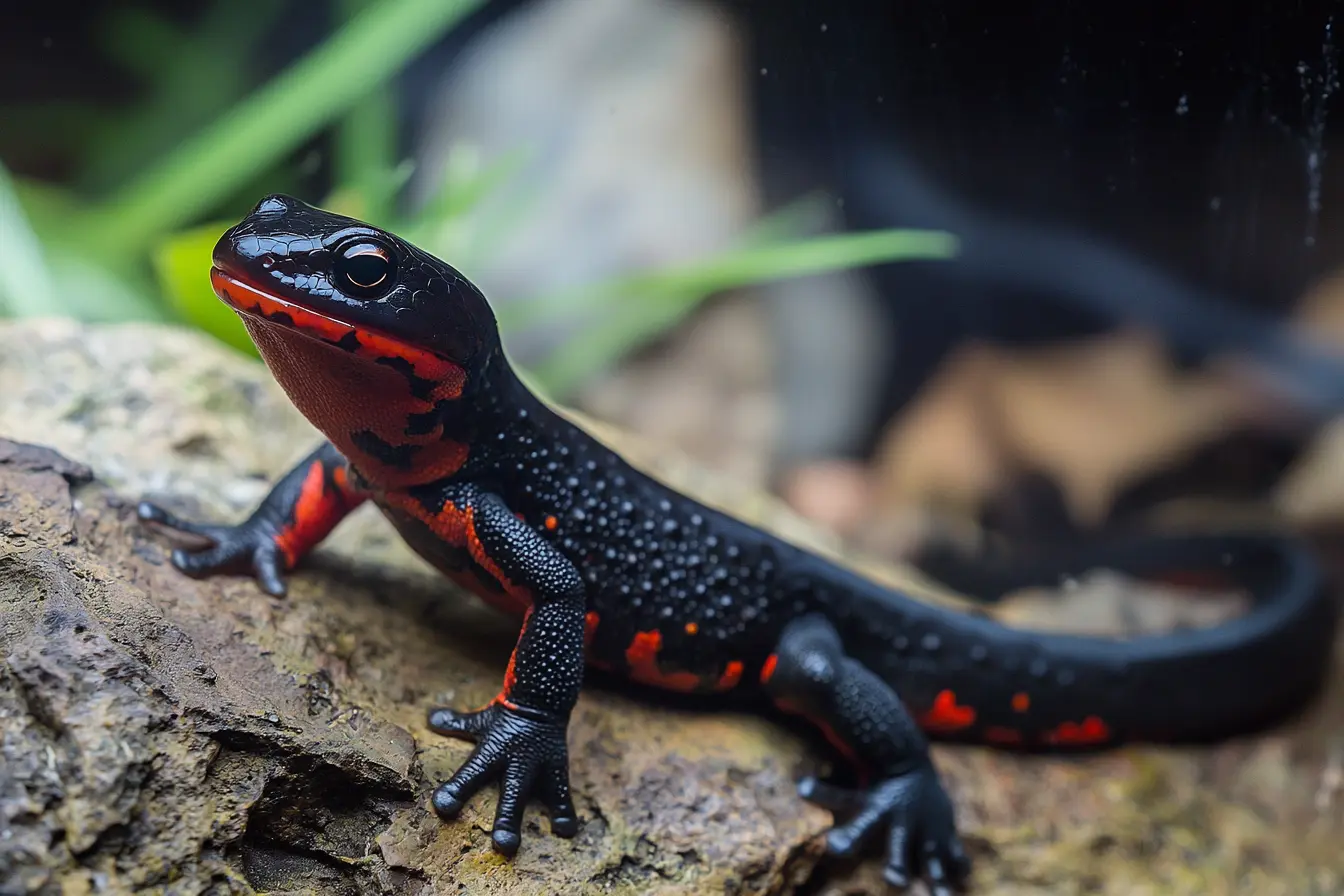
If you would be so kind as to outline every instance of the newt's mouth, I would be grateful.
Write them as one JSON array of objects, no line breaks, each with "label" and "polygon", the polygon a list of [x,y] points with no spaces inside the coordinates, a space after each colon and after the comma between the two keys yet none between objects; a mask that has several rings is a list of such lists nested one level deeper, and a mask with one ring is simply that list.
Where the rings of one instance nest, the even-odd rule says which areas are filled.
[{"label": "newt's mouth", "polygon": [[438,354],[368,328],[335,318],[262,289],[214,266],[210,273],[212,288],[221,300],[240,315],[284,327],[374,362],[408,364],[415,376],[437,382],[461,372],[459,366]]}]

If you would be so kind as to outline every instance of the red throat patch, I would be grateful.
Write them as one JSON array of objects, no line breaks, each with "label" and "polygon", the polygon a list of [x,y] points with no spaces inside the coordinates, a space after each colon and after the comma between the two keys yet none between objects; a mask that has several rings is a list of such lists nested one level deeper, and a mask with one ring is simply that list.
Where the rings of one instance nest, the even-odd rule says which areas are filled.
[{"label": "red throat patch", "polygon": [[[395,341],[276,298],[216,271],[211,280],[222,299],[239,313],[259,353],[292,402],[350,461],[353,467],[376,489],[399,489],[451,475],[464,464],[470,450],[466,444],[445,438],[441,423],[424,432],[407,433],[411,416],[432,412],[438,402],[459,399],[467,380],[463,368],[437,355]],[[360,447],[373,441],[413,457],[413,462],[398,466]],[[416,394],[405,372],[386,362],[392,358],[405,362],[415,376],[433,384],[428,393]]]}]

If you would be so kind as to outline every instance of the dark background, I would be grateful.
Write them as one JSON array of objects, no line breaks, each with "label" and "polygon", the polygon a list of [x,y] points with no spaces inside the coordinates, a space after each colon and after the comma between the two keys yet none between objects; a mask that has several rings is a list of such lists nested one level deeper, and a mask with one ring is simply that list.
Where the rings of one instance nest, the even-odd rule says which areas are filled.
[{"label": "dark background", "polygon": [[[1182,358],[1194,362],[1240,338],[1216,326],[1182,326],[1186,298],[1214,308],[1248,307],[1281,314],[1344,257],[1342,127],[1336,2],[1208,4],[1186,2],[1107,4],[951,2],[940,4],[724,0],[748,40],[761,184],[773,205],[822,186],[835,194],[845,224],[855,227],[953,224],[973,238],[953,277],[909,264],[873,272],[893,340],[883,407],[873,409],[874,427],[905,403],[949,349],[971,335],[1014,344],[1060,339],[1111,327],[1128,317],[1157,323]],[[92,35],[112,1],[28,5],[0,31],[0,102],[96,98],[113,112],[135,89],[124,73],[97,53]],[[324,35],[331,22],[324,3],[239,4],[240,16],[265,7],[274,18],[252,61],[258,84]],[[406,103],[406,146],[428,90],[468,40],[521,3],[498,0],[408,69],[399,80]],[[13,125],[0,128],[0,154],[20,173],[60,178],[64,159]],[[156,7],[184,19],[198,13],[198,3],[160,3]],[[1025,228],[1037,236],[1024,242],[1000,239]],[[1077,249],[1100,246],[1106,265]],[[319,185],[326,174],[320,165],[304,175]],[[1147,275],[1163,278],[1164,289],[1151,289]]]}]

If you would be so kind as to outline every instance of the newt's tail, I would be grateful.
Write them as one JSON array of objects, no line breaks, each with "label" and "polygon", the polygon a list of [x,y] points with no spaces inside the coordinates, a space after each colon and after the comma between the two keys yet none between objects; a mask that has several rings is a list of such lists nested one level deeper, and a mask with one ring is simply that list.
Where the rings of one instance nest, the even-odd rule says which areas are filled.
[{"label": "newt's tail", "polygon": [[[886,624],[853,633],[876,652],[875,636],[889,639],[877,670],[899,690],[932,733],[948,738],[1031,748],[1098,747],[1123,741],[1196,742],[1222,738],[1265,727],[1301,707],[1328,677],[1340,608],[1311,549],[1296,539],[1263,533],[1114,536],[1070,548],[1068,555],[967,563],[929,557],[920,566],[955,590],[987,600],[1024,586],[1057,584],[1062,578],[1105,568],[1140,578],[1212,586],[1222,582],[1251,593],[1252,607],[1243,616],[1215,626],[1133,638],[1081,637],[1010,628],[988,618],[920,604],[888,592],[883,600]],[[926,662],[908,646],[923,632],[925,646],[938,646],[942,662]],[[906,656],[891,648],[892,626],[905,630]]]}]

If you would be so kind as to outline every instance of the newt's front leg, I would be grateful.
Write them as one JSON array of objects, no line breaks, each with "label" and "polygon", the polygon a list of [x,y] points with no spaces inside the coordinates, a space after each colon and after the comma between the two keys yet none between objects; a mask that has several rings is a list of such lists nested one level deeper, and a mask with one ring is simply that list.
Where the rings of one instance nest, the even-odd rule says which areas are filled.
[{"label": "newt's front leg", "polygon": [[581,688],[584,660],[584,625],[585,593],[580,575],[570,561],[515,516],[498,496],[466,486],[452,486],[444,498],[466,517],[466,542],[474,561],[514,596],[530,602],[519,638],[511,656],[500,694],[486,708],[468,713],[440,707],[431,711],[428,725],[439,733],[474,741],[475,749],[453,777],[434,791],[433,806],[442,817],[455,818],[465,803],[486,784],[497,781],[500,787],[492,838],[496,850],[510,857],[518,851],[524,808],[529,797],[537,797],[549,811],[553,834],[571,838],[578,830],[570,795],[566,736],[569,718]]},{"label": "newt's front leg", "polygon": [[346,459],[326,441],[278,481],[246,521],[236,525],[203,524],[185,520],[148,501],[140,502],[137,513],[140,519],[207,540],[208,546],[194,551],[178,549],[172,553],[172,564],[187,575],[201,577],[223,572],[250,569],[266,592],[278,597],[286,593],[282,573],[293,569],[335,526],[367,498],[352,482]]}]

